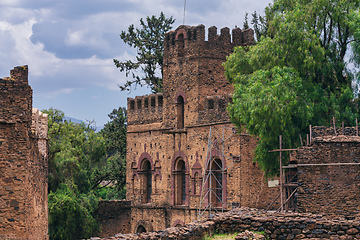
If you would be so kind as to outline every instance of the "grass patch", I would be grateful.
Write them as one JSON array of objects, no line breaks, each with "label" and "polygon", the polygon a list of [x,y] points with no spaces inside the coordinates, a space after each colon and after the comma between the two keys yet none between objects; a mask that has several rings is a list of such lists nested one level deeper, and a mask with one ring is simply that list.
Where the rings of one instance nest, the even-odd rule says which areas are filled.
[{"label": "grass patch", "polygon": [[231,240],[235,239],[235,238],[238,234],[239,233],[234,233],[232,234],[215,234],[212,236],[208,236],[203,239],[205,240]]},{"label": "grass patch", "polygon": [[[239,233],[237,232],[238,233],[228,234],[215,234],[211,236],[204,236],[206,237],[202,240],[234,240],[235,238]],[[265,231],[260,232],[256,231],[253,232],[259,234],[266,236],[266,235]],[[266,237],[267,240],[271,238]]]}]

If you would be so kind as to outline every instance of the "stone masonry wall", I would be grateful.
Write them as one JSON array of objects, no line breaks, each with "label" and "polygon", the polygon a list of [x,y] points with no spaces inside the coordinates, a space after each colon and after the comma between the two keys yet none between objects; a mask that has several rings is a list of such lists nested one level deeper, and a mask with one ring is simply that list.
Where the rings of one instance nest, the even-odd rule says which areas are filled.
[{"label": "stone masonry wall", "polygon": [[[232,86],[226,80],[222,63],[226,60],[226,56],[232,52],[234,47],[240,45],[245,46],[254,44],[253,30],[234,29],[231,34],[228,28],[221,29],[218,35],[216,27],[209,27],[208,32],[208,40],[205,39],[205,27],[201,25],[196,27],[182,26],[166,34],[164,45],[163,93],[128,98],[127,159],[127,171],[126,175],[127,193],[126,200],[132,201],[131,220],[131,232],[153,229],[157,231],[172,226],[181,225],[198,219],[198,207],[206,208],[210,203],[221,211],[221,208],[226,211],[239,206],[266,208],[275,198],[280,190],[277,186],[269,187],[267,181],[257,165],[252,161],[253,152],[257,139],[243,133],[235,133],[235,126],[231,124],[226,108],[231,99]],[[204,197],[205,193],[201,194],[205,171],[210,169],[205,163],[210,156],[220,162],[222,170],[221,175],[221,199],[217,201],[214,195]],[[211,139],[217,146],[208,146],[210,126],[213,132]],[[223,134],[226,140],[222,146],[219,139]],[[210,187],[207,179],[204,188],[215,188],[215,185]],[[277,208],[280,201],[276,201],[272,208]],[[217,181],[212,179],[213,184]]]},{"label": "stone masonry wall", "polygon": [[342,129],[337,129],[337,136],[332,128],[318,127],[313,127],[312,132],[313,137],[311,146],[303,147],[298,151],[298,164],[335,164],[328,166],[320,165],[298,166],[298,171],[299,175],[298,180],[298,193],[297,198],[299,211],[304,212],[319,213],[336,216],[345,216],[349,217],[359,215],[360,207],[360,165],[347,165],[345,164],[359,163],[360,159],[360,137],[356,136],[354,128],[345,128],[343,133],[347,135],[342,135]]},{"label": "stone masonry wall", "polygon": [[176,228],[172,227],[155,232],[136,234],[117,234],[113,237],[103,238],[103,240],[138,239],[180,239],[199,240],[215,233],[229,233],[242,232],[246,230],[265,232],[270,239],[360,239],[360,222],[357,220],[331,219],[319,215],[292,213],[277,213],[245,208],[239,208],[223,214],[217,214],[211,218],[207,218],[187,224],[185,226]]},{"label": "stone masonry wall", "polygon": [[115,232],[131,232],[131,220],[130,222],[131,214],[131,201],[112,200],[110,201],[100,201],[98,206],[97,213],[97,219],[100,223],[102,228],[101,227],[101,232],[100,237],[104,237],[112,235]]},{"label": "stone masonry wall", "polygon": [[37,110],[32,108],[32,91],[28,83],[28,70],[27,66],[13,68],[10,73],[10,77],[0,79],[0,239],[47,239],[48,224],[47,209],[47,115],[41,113]]}]

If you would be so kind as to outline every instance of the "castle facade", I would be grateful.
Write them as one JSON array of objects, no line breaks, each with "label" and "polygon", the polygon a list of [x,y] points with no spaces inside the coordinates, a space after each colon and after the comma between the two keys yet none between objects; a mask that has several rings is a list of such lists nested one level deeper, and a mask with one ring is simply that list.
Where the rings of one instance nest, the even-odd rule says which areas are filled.
[{"label": "castle facade", "polygon": [[[254,44],[254,34],[252,29],[242,30],[234,28],[231,35],[229,28],[222,28],[219,36],[216,27],[210,27],[206,38],[204,25],[194,27],[182,26],[166,34],[164,45],[163,93],[152,94],[128,99],[127,160],[127,200],[131,202],[131,232],[157,231],[172,226],[180,226],[195,220],[203,213],[226,211],[234,207],[242,206],[264,208],[274,201],[279,191],[278,187],[269,183],[252,159],[254,149],[256,145],[256,138],[236,132],[235,126],[231,123],[226,108],[231,99],[233,88],[226,80],[222,64],[235,46],[246,46]],[[277,201],[274,206],[278,206]]]}]

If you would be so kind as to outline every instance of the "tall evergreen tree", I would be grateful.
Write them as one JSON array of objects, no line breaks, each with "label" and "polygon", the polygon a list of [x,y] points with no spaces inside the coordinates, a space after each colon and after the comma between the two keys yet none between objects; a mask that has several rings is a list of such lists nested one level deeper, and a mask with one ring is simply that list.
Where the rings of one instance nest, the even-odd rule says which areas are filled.
[{"label": "tall evergreen tree", "polygon": [[[129,90],[133,84],[142,86],[145,85],[149,86],[153,92],[162,92],[162,77],[163,55],[163,45],[165,33],[171,30],[173,22],[176,20],[171,17],[167,19],[162,11],[158,18],[155,16],[147,17],[145,22],[141,17],[140,22],[140,28],[135,28],[132,23],[128,28],[128,32],[124,31],[121,32],[120,37],[126,44],[137,49],[136,61],[129,60],[122,62],[116,59],[114,59],[115,66],[120,69],[121,72],[125,72],[127,76],[131,75],[132,79],[127,81],[125,84],[120,86],[120,90]],[[142,74],[139,75],[136,71],[140,69]]]}]

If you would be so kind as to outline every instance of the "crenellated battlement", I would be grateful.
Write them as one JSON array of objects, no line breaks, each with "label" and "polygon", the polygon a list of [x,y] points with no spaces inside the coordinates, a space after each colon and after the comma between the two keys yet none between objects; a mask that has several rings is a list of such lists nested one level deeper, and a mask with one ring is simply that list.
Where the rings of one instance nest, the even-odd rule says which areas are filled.
[{"label": "crenellated battlement", "polygon": [[136,124],[144,124],[156,122],[160,122],[162,120],[163,100],[163,93],[157,93],[155,94],[146,95],[140,96],[136,96],[134,100],[134,98],[127,98],[128,123],[129,125]]},{"label": "crenellated battlement", "polygon": [[213,123],[214,121],[218,122],[222,122],[229,121],[230,119],[226,111],[228,111],[226,109],[229,103],[231,103],[232,99],[232,98],[230,94],[225,94],[221,95],[217,95],[207,96],[204,100],[202,104],[201,111],[200,109],[197,124],[206,124]]},{"label": "crenellated battlement", "polygon": [[[217,27],[213,26],[208,29],[208,41],[205,40],[205,25],[200,25],[193,27],[184,25],[180,25],[176,30],[168,32],[165,37],[164,44],[164,61],[171,57],[177,57],[190,56],[195,54],[198,56],[204,56],[208,55],[213,56],[210,53],[214,51],[218,54],[223,52],[224,58],[228,53],[230,51],[236,46],[245,46],[254,44],[254,31],[251,29],[242,30],[239,28],[233,28],[231,35],[229,28],[225,27],[220,30],[220,36],[217,32]],[[175,52],[179,54],[172,54]]]}]

